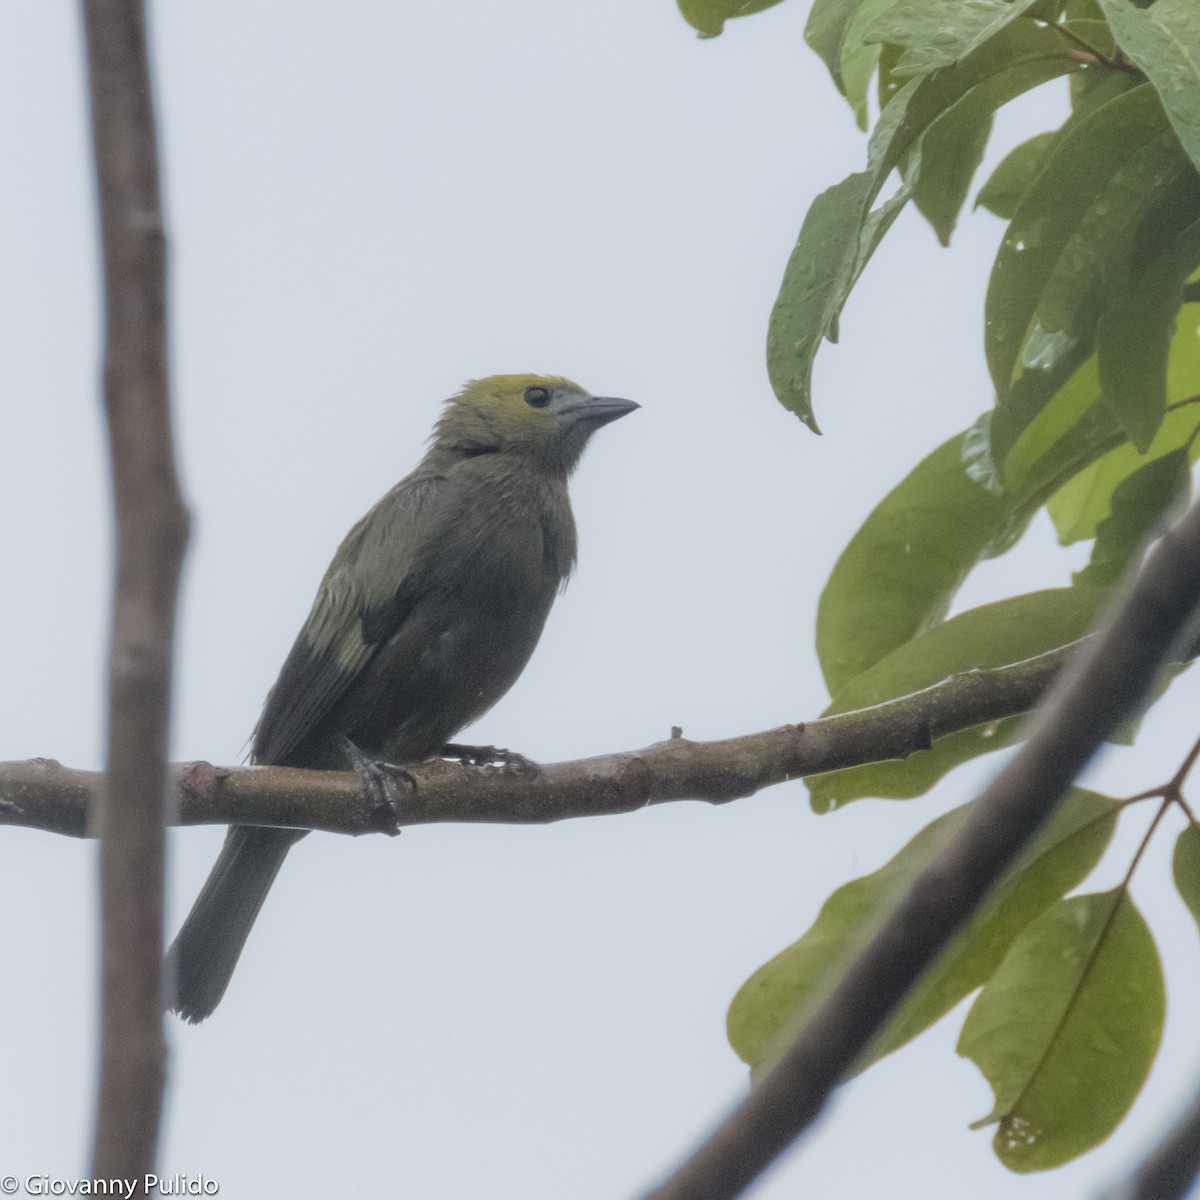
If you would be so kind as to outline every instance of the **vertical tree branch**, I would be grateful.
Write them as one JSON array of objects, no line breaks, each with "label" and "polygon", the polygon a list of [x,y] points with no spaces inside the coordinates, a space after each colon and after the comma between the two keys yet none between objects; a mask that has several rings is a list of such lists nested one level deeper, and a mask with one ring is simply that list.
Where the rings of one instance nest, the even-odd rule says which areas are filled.
[{"label": "vertical tree branch", "polygon": [[1108,735],[1140,708],[1173,649],[1191,630],[1200,600],[1200,505],[1199,501],[1154,547],[1132,589],[1125,592],[1058,681],[1033,721],[1028,741],[978,799],[959,833],[913,883],[908,892],[756,1089],[647,1200],[733,1200],[818,1117],[831,1093],[962,922],[974,912],[992,886],[1034,834]]},{"label": "vertical tree branch", "polygon": [[165,1071],[162,990],[164,808],[167,791],[166,759],[175,602],[188,522],[175,475],[168,403],[165,250],[144,10],[141,0],[82,0],[103,261],[105,310],[104,393],[112,465],[116,524],[116,573],[110,654],[107,777],[100,815],[101,854],[102,984],[101,1055],[92,1173],[95,1178],[139,1177],[154,1168]]}]

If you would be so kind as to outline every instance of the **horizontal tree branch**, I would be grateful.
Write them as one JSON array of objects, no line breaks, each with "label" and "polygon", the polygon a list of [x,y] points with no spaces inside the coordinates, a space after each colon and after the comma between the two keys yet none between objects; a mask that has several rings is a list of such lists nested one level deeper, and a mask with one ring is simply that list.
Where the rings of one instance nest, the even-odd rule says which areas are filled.
[{"label": "horizontal tree branch", "polygon": [[734,1200],[818,1117],[832,1093],[926,969],[1040,827],[1104,740],[1139,710],[1176,648],[1193,635],[1200,597],[1200,506],[1198,502],[1153,547],[1131,589],[1122,589],[1085,647],[1060,677],[1028,732],[1028,740],[978,799],[959,833],[917,878],[868,945],[851,964],[765,1078],[647,1200]]},{"label": "horizontal tree branch", "polygon": [[[566,818],[627,812],[653,804],[686,799],[723,803],[796,778],[910,755],[931,745],[935,738],[1025,712],[1035,705],[1080,642],[1006,667],[964,672],[920,692],[871,708],[720,741],[692,742],[674,731],[671,739],[640,750],[530,768],[471,766],[435,760],[405,768],[412,782],[397,781],[395,812],[354,774],[275,767],[221,768],[201,761],[173,766],[177,805],[170,823],[182,825],[233,823],[311,829],[347,834],[394,832],[401,826],[441,822],[546,823]],[[102,778],[99,773],[66,768],[51,759],[0,763],[0,823],[83,837],[92,834],[91,820]]]}]

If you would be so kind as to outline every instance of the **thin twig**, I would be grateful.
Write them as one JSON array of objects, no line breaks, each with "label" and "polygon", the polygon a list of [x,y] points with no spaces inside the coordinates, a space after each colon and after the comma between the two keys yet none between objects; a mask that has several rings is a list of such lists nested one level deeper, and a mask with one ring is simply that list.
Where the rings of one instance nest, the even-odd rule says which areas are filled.
[{"label": "thin twig", "polygon": [[926,968],[1035,833],[1107,736],[1138,711],[1171,653],[1189,631],[1200,597],[1200,504],[1196,505],[1163,536],[1146,560],[1132,590],[1102,624],[1101,630],[1055,685],[1024,746],[978,800],[960,832],[915,883],[767,1076],[662,1186],[650,1193],[651,1200],[733,1200],[818,1116],[832,1092]]},{"label": "thin twig", "polygon": [[187,520],[175,476],[168,406],[165,242],[159,193],[156,137],[142,0],[82,0],[103,261],[105,309],[104,392],[113,476],[116,520],[116,579],[110,652],[107,775],[99,812],[102,946],[101,1052],[92,1167],[92,1178],[142,1178],[155,1164],[165,1069],[160,968],[162,948],[164,811],[171,658],[179,570],[187,538]]}]

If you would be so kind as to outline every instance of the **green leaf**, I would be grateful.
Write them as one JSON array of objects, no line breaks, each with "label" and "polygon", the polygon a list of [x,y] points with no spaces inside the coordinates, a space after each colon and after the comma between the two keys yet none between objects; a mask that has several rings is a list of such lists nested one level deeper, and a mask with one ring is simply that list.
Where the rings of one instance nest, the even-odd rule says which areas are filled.
[{"label": "green leaf", "polygon": [[[1026,489],[1037,475],[1043,474],[1046,461],[1057,451],[1056,459],[1063,459],[1061,448],[1069,439],[1074,443],[1090,442],[1092,431],[1098,439],[1120,436],[1115,419],[1099,407],[1100,388],[1095,355],[1089,357],[1061,386],[1046,396],[1034,395],[1030,407],[1041,405],[1006,452],[996,433],[996,426],[1001,418],[1001,409],[997,410],[992,426],[992,453],[1001,457],[1003,478],[1010,489]],[[1026,379],[1036,378],[1034,372],[1028,372],[1017,381],[1013,397],[1023,394]],[[1021,412],[1010,427],[1028,418]],[[1016,406],[1009,404],[1005,410],[1010,417]]]},{"label": "green leaf", "polygon": [[805,40],[826,65],[838,89],[845,95],[846,88],[843,77],[842,56],[849,29],[860,5],[860,0],[814,0],[804,31]]},{"label": "green leaf", "polygon": [[965,98],[977,93],[976,111],[995,110],[1014,98],[1051,79],[1081,69],[1081,65],[1071,52],[1071,48],[1056,28],[1023,22],[1003,29],[954,67],[936,71],[922,79],[912,81],[898,93],[903,96],[914,82],[920,84],[910,98],[895,137],[889,147],[890,162],[884,159],[883,166],[895,165],[925,130]]},{"label": "green leaf", "polygon": [[[1071,17],[1061,22],[1061,26],[1071,34],[1078,44],[1083,42],[1097,56],[1111,64],[1117,57],[1118,51],[1116,41],[1108,24],[1099,13],[1098,5],[1091,10],[1097,15],[1090,17]],[[1088,74],[1099,74],[1109,70],[1120,70],[1120,66],[1112,67],[1100,64],[1092,64],[1087,72],[1073,78],[1077,79]]]},{"label": "green leaf", "polygon": [[954,65],[977,49],[1032,6],[1035,0],[977,0],[967,5],[960,0],[900,0],[871,24],[865,35],[865,41],[887,43],[904,47],[904,52],[895,69],[899,76],[926,75],[935,69]]},{"label": "green leaf", "polygon": [[976,89],[961,100],[930,126],[921,141],[921,163],[913,192],[914,202],[935,230],[942,245],[948,245],[975,173],[982,159],[993,124],[993,107],[982,89]]},{"label": "green leaf", "polygon": [[[1114,87],[1118,90],[1128,90],[1145,82],[1144,75],[1121,66],[1113,67],[1094,64],[1071,76],[1069,83],[1069,97],[1073,111],[1082,111],[1092,106],[1096,93],[1111,95]],[[1071,22],[1069,26],[1073,33],[1077,31],[1101,53],[1106,53],[1111,60],[1119,53],[1106,21],[1096,22]]]},{"label": "green leaf", "polygon": [[811,406],[811,375],[815,354],[822,340],[837,341],[837,320],[851,289],[879,241],[909,197],[904,184],[894,199],[873,212],[871,208],[883,182],[915,139],[904,133],[908,102],[917,89],[915,82],[898,94],[881,115],[869,143],[867,170],[853,174],[819,195],[810,207],[787,265],[769,323],[767,346],[768,374],[776,395],[785,407],[797,414],[814,432],[820,432]]},{"label": "green leaf", "polygon": [[1200,425],[1200,405],[1189,405],[1170,412],[1146,455],[1139,454],[1133,446],[1126,442],[1076,474],[1050,498],[1047,507],[1057,529],[1060,543],[1064,545],[1095,537],[1100,525],[1112,511],[1114,494],[1121,483],[1154,459],[1185,446],[1189,447],[1189,457],[1194,460],[1200,450],[1200,444],[1193,440]]},{"label": "green leaf", "polygon": [[894,74],[894,68],[902,54],[901,48],[889,45],[870,46],[878,55],[877,101],[880,111],[886,108],[892,99],[907,83]]},{"label": "green leaf", "polygon": [[1200,261],[1200,220],[1191,224],[1159,253],[1130,291],[1120,292],[1100,321],[1096,342],[1100,381],[1104,398],[1138,449],[1144,452],[1152,441],[1166,411],[1168,358],[1187,279]]},{"label": "green leaf", "polygon": [[1098,525],[1096,540],[1089,565],[1076,575],[1076,582],[1092,586],[1110,587],[1120,578],[1131,558],[1166,511],[1187,494],[1190,481],[1190,465],[1186,450],[1180,448],[1149,462],[1125,478],[1116,488],[1112,497],[1111,513]]},{"label": "green leaf", "polygon": [[1173,874],[1177,890],[1196,922],[1200,927],[1200,827],[1190,822],[1177,838],[1173,858]]},{"label": "green leaf", "polygon": [[871,1047],[859,1070],[912,1040],[993,975],[1016,936],[1052,904],[1084,881],[1101,859],[1110,842],[1120,810],[1120,801],[1078,788],[1070,792],[1011,869],[998,882],[965,928],[959,932],[926,972]]},{"label": "green leaf", "polygon": [[678,0],[679,9],[686,20],[704,37],[716,37],[722,32],[725,21],[763,11],[781,2],[781,0]]},{"label": "green leaf", "polygon": [[835,339],[837,318],[872,249],[907,198],[907,188],[920,177],[911,164],[900,192],[873,214],[871,210],[888,175],[918,149],[917,144],[930,125],[975,89],[978,103],[995,108],[1041,82],[1078,68],[1080,64],[1065,51],[1062,35],[1051,27],[1006,28],[959,65],[907,83],[884,107],[870,141],[867,171],[855,174],[819,196],[809,211],[790,259],[771,318],[768,339],[768,373],[779,400],[816,431],[811,399],[812,363],[822,339]]},{"label": "green leaf", "polygon": [[922,630],[941,620],[968,571],[982,558],[989,543],[1007,522],[1009,509],[1003,500],[966,476],[963,467],[963,435],[956,436],[931,453],[879,503],[843,551],[820,597],[815,641],[826,683],[832,696],[842,691],[855,677]]},{"label": "green leaf", "polygon": [[1158,952],[1144,920],[1122,888],[1115,891],[1059,901],[1020,934],[970,1010],[959,1041],[959,1053],[974,1060],[991,1083],[997,1099],[992,1113],[979,1125],[999,1121],[993,1147],[1004,1165],[1017,1172],[1049,1169],[1070,1160],[1104,1140],[1124,1117],[1146,1078],[1159,1044],[1165,1012],[1165,992]]},{"label": "green leaf", "polygon": [[1167,375],[1167,397],[1169,405],[1182,403],[1186,399],[1197,396],[1200,392],[1200,304],[1190,299],[1178,314],[1175,333],[1169,349]]},{"label": "green leaf", "polygon": [[1200,6],[1193,0],[1159,0],[1148,8],[1139,7],[1128,0],[1101,0],[1101,5],[1117,41],[1127,56],[1142,69],[1159,95],[1180,143],[1195,165],[1200,167]]},{"label": "green leaf", "polygon": [[[1070,444],[1100,446],[1106,438],[1116,447],[1089,463],[1076,452],[1077,469],[1050,498],[1047,506],[1062,544],[1090,538],[1110,511],[1113,492],[1119,483],[1149,460],[1190,443],[1200,422],[1200,405],[1183,403],[1200,392],[1200,305],[1188,305],[1181,311],[1168,356],[1167,397],[1176,407],[1169,411],[1146,454],[1141,456],[1109,423],[1106,434],[1103,418],[1108,410],[1095,402],[1100,392],[1095,360],[1037,418],[1047,429],[1036,447],[1032,446],[1040,427],[1033,423],[1008,459],[1006,470],[1012,477],[1044,472],[1044,465],[1050,457],[1070,458]],[[1094,438],[1071,432],[1084,427],[1080,418],[1089,408],[1101,420],[1090,423]],[[1016,462],[1028,440],[1034,460],[1025,465]],[[1068,426],[1054,438],[1047,428],[1057,414],[1058,424]],[[1193,462],[1200,450],[1194,443],[1190,452]],[[1064,414],[1069,407],[1075,416]]]},{"label": "green leaf", "polygon": [[1079,119],[1071,118],[1057,138],[1044,166],[1019,205],[996,259],[985,303],[985,349],[994,384],[1001,398],[1009,391],[1027,335],[1036,324],[1049,333],[1061,332],[1072,342],[1088,337],[1097,315],[1088,310],[1126,254],[1138,221],[1153,203],[1161,187],[1182,164],[1168,136],[1163,137],[1163,111],[1153,90],[1144,86],[1115,97]]},{"label": "green leaf", "polygon": [[[1049,507],[1063,543],[1093,536],[1097,524],[1108,512],[1112,491],[1120,480],[1146,462],[1127,441],[1109,405],[1101,402],[1097,362],[1093,355],[1053,396],[1048,404],[1031,420],[1004,461],[1003,470],[1009,490],[1036,494],[1048,487],[1052,492]],[[1200,308],[1183,310],[1171,345],[1167,365],[1168,414],[1147,455],[1155,457],[1189,441],[1195,426],[1194,415],[1174,411],[1189,408],[1200,389]],[[997,452],[996,426],[1001,415],[998,409],[990,426],[993,455]],[[1014,394],[1024,386],[1029,374],[1018,379]]]},{"label": "green leaf", "polygon": [[[979,440],[987,434],[985,421],[933,451],[878,504],[843,551],[820,597],[815,644],[829,692],[837,698],[854,679],[906,642],[942,621],[966,575],[983,559],[1013,546],[1036,507],[1047,501],[1063,542],[1093,537],[1098,523],[1109,514],[1113,492],[1121,480],[1150,460],[1188,443],[1200,422],[1200,405],[1183,404],[1168,415],[1147,456],[1138,456],[1097,398],[1099,392],[1094,357],[1042,413],[1013,450],[1007,469],[1014,476],[1006,493],[985,485],[994,474]],[[1200,393],[1200,305],[1193,320],[1189,306],[1172,346],[1172,395]],[[975,734],[963,734],[963,748],[974,747]],[[889,763],[879,770],[892,775]],[[938,751],[952,753],[952,743]]]},{"label": "green leaf", "polygon": [[[1078,585],[1015,596],[963,612],[918,634],[861,673],[835,695],[827,714],[853,711],[920,690],[959,672],[1004,666],[1056,649],[1081,637],[1093,627],[1108,593],[1103,589]],[[1007,744],[1015,736],[1021,720],[1017,719],[977,727],[936,740],[930,749],[917,751],[906,758],[825,773],[806,779],[813,808],[822,813],[864,797],[908,798],[921,794],[957,764]]]},{"label": "green leaf", "polygon": [[[1009,453],[1028,426],[1090,356],[1094,349],[1091,331],[1085,329],[1083,337],[1046,330],[1036,318],[1030,327],[1020,354],[1020,371],[1006,392],[999,392],[990,429],[992,456],[1007,484],[1011,487]],[[1132,72],[1106,72],[1056,135],[1046,161],[1056,155],[1062,139],[1100,107],[1130,90]],[[1044,179],[1044,164],[1035,181]]]},{"label": "green leaf", "polygon": [[896,0],[815,0],[805,30],[805,37],[810,46],[825,62],[838,88],[851,104],[860,128],[866,130],[868,117],[866,99],[871,79],[879,59],[879,46],[865,44],[862,35],[866,27]]},{"label": "green leaf", "polygon": [[[991,453],[1007,489],[1024,488],[1060,438],[1071,432],[1100,397],[1099,384],[1089,338],[1079,341],[1063,333],[1051,334],[1035,324],[1027,339],[1021,358],[1022,370],[1005,396],[998,396],[989,431]],[[1103,424],[1114,433],[1119,432],[1115,418],[1107,412]],[[1064,417],[1069,415],[1071,424],[1063,425]],[[1068,407],[1071,413],[1054,411]]]},{"label": "green leaf", "polygon": [[[1035,509],[1092,460],[1121,440],[1112,420],[1096,433],[1077,412],[1005,495],[988,486],[992,469],[976,444],[986,432],[986,423],[979,423],[932,452],[878,504],[842,552],[824,588],[818,605],[816,647],[830,695],[839,696],[852,680],[913,637],[942,621],[966,575],[984,558],[1006,551],[1015,543]],[[1096,388],[1081,409],[1095,411]]]},{"label": "green leaf", "polygon": [[842,57],[843,71],[847,98],[853,107],[859,127],[866,130],[868,122],[868,98],[872,76],[882,61],[882,47],[864,42],[864,32],[880,13],[887,10],[896,0],[861,0],[848,34]]},{"label": "green leaf", "polygon": [[1056,135],[1052,132],[1036,136],[1017,146],[1002,160],[978,194],[975,206],[982,206],[1003,219],[1011,219],[1019,202],[1042,167]]},{"label": "green leaf", "polygon": [[1107,292],[1126,283],[1129,252],[1141,222],[1168,186],[1186,173],[1195,174],[1168,129],[1154,137],[1155,105],[1147,113],[1147,125],[1141,130],[1142,142],[1123,165],[1117,168],[1086,212],[1064,246],[1037,305],[1037,318],[1046,330],[1074,332],[1082,323],[1094,324]]},{"label": "green leaf", "polygon": [[837,341],[837,321],[845,300],[875,247],[908,198],[908,188],[903,184],[897,196],[872,213],[871,208],[882,184],[914,139],[904,134],[908,102],[918,86],[914,83],[900,93],[881,115],[869,143],[867,171],[855,173],[818,196],[809,209],[789,261],[770,319],[767,344],[768,374],[779,400],[819,434],[811,404],[811,373],[816,351],[823,339]]},{"label": "green leaf", "polygon": [[875,183],[871,172],[858,172],[818,196],[809,209],[787,267],[770,320],[767,348],[768,370],[773,389],[785,407],[796,413],[815,432],[819,432],[811,404],[811,367],[821,341],[834,333],[837,317],[853,283],[865,213]]},{"label": "green leaf", "polygon": [[[1101,858],[1113,832],[1119,802],[1079,789],[1070,793],[972,918],[927,971],[855,1069],[861,1070],[925,1030],[993,974],[1014,938],[1047,907],[1083,881]],[[960,829],[972,806],[967,804],[933,821],[880,870],[839,887],[825,903],[812,927],[796,942],[755,972],[733,999],[728,1016],[728,1035],[735,1052],[754,1067],[768,1062],[811,1009],[811,1005],[828,988],[911,885],[916,876]]]}]

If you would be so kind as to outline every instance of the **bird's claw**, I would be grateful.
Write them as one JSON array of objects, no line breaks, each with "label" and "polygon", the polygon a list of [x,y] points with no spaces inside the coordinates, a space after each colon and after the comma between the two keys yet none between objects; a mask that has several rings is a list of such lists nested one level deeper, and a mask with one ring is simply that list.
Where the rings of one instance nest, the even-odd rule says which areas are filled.
[{"label": "bird's claw", "polygon": [[409,785],[415,793],[417,787],[415,778],[406,770],[396,765],[371,759],[347,738],[343,738],[343,746],[353,768],[360,779],[365,794],[373,799],[374,814],[379,820],[380,827],[392,833],[400,833],[399,813],[395,784],[397,780]]}]

